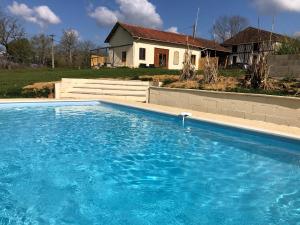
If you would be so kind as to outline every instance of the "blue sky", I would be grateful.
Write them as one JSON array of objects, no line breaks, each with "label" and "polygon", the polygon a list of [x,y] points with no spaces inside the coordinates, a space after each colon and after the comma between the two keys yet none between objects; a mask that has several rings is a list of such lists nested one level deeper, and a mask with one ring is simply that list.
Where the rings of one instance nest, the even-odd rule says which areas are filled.
[{"label": "blue sky", "polygon": [[252,26],[256,26],[258,15],[260,16],[261,26],[266,29],[271,29],[272,19],[272,14],[276,15],[276,22],[275,31],[290,35],[300,32],[300,0],[202,0],[96,0],[19,0],[15,1],[9,0],[0,0],[2,10],[19,17],[26,29],[29,36],[34,34],[43,32],[47,34],[53,33],[56,34],[58,39],[61,34],[63,29],[73,29],[77,30],[81,39],[90,39],[100,46],[116,20],[121,20],[125,22],[139,24],[145,26],[156,27],[163,30],[167,30],[171,27],[181,33],[192,33],[191,27],[194,22],[198,6],[200,9],[198,32],[198,36],[206,38],[211,38],[209,31],[213,23],[219,16],[226,15],[240,15],[248,18]]}]

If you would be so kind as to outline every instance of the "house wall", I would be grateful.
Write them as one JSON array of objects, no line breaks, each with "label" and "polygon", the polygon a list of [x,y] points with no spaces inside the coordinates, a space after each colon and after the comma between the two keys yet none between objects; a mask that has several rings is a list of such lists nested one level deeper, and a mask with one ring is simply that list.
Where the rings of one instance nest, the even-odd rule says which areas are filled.
[{"label": "house wall", "polygon": [[[252,62],[253,54],[251,53],[253,48],[252,44],[247,44],[245,45],[238,45],[237,52],[232,54],[229,59],[229,63],[230,65],[233,64],[233,58],[236,57],[237,57],[237,63],[247,63],[252,64]],[[245,53],[246,52],[248,53]]]},{"label": "house wall", "polygon": [[[109,43],[110,47],[109,51],[108,62],[112,64],[114,66],[119,67],[123,66],[132,67],[134,66],[133,57],[133,39],[130,34],[121,27],[118,27],[118,28],[115,33],[112,37]],[[122,51],[126,51],[127,55],[126,59],[126,63],[122,62]],[[122,46],[120,47],[117,46]]]},{"label": "house wall", "polygon": [[[147,41],[139,39],[135,41],[130,34],[125,30],[121,27],[118,27],[111,39],[109,43],[110,47],[109,49],[107,62],[112,64],[114,66],[119,67],[124,66],[128,67],[137,68],[142,64],[146,64],[148,67],[150,64],[154,64],[155,48],[165,49],[169,50],[168,63],[168,69],[181,70],[183,65],[185,50],[186,52],[186,46],[179,45],[153,41]],[[195,65],[196,71],[199,67],[199,60],[201,57],[201,52],[199,48],[190,48],[191,54],[196,56]],[[146,55],[145,60],[139,60],[139,48],[146,48]],[[178,64],[174,64],[174,54],[177,50],[179,54],[179,59]],[[126,62],[122,62],[122,53],[124,50],[127,53]]]},{"label": "house wall", "polygon": [[[163,43],[153,42],[141,40],[136,40],[135,42],[134,40],[133,51],[134,61],[133,63],[134,67],[139,67],[140,64],[144,64],[148,65],[150,64],[154,64],[154,52],[155,48],[169,49],[169,57],[168,68],[170,69],[174,69],[181,70],[183,65],[182,65],[184,58],[184,54],[186,50],[187,49],[183,46],[179,46],[168,44],[170,45]],[[198,49],[191,49],[192,54],[197,56],[196,57],[196,66],[195,64],[196,70],[198,67],[198,63],[200,56],[200,50]],[[139,49],[141,48],[145,48],[146,50],[146,56],[145,60],[139,60]],[[179,52],[179,61],[178,65],[174,65],[174,54],[175,50]]]},{"label": "house wall", "polygon": [[91,68],[98,68],[102,66],[106,63],[106,57],[97,55],[91,55]]},{"label": "house wall", "polygon": [[[238,45],[238,48],[236,53],[232,53],[229,57],[228,62],[229,66],[233,64],[233,58],[236,57],[237,57],[237,63],[246,63],[250,65],[252,65],[254,57],[256,56],[258,59],[259,55],[259,52],[269,52],[277,48],[281,44],[279,43],[273,43],[271,48],[270,43],[261,43],[259,49],[259,51],[254,51],[254,44],[253,43],[247,44]],[[229,47],[232,48],[232,46]]]},{"label": "house wall", "polygon": [[149,103],[187,109],[203,112],[218,114],[241,118],[252,120],[258,120],[277,124],[300,127],[300,98],[290,97],[274,96],[250,94],[208,91],[198,90],[177,89],[165,88],[151,87],[149,93]]}]

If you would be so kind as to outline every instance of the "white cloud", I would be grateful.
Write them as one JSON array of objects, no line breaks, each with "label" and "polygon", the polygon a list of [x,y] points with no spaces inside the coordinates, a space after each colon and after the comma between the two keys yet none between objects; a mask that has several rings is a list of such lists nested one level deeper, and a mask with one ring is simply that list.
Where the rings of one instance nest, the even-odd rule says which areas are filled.
[{"label": "white cloud", "polygon": [[156,11],[156,7],[151,3],[147,0],[116,0],[116,1],[119,5],[120,10],[122,15],[126,21],[133,23],[138,23],[141,25],[143,25],[151,27],[161,27],[163,23],[161,18],[159,14]]},{"label": "white cloud", "polygon": [[61,22],[59,17],[47,6],[37,6],[39,7],[35,7],[34,10],[35,11],[37,16],[46,23],[53,24],[57,24]]},{"label": "white cloud", "polygon": [[105,7],[98,7],[93,11],[88,13],[91,18],[94,18],[99,26],[101,26],[106,27],[111,26],[117,22],[118,20],[117,13],[112,11]]},{"label": "white cloud", "polygon": [[49,24],[57,24],[61,22],[60,18],[56,15],[55,14],[48,6],[44,5],[31,8],[26,5],[26,4],[15,2],[11,3],[13,4],[8,6],[8,10],[14,15],[19,16],[26,20],[30,22],[35,23],[43,27]]},{"label": "white cloud", "polygon": [[178,28],[174,26],[171,27],[165,30],[168,32],[177,33],[178,33]]},{"label": "white cloud", "polygon": [[300,0],[253,0],[254,3],[258,10],[263,13],[267,13],[282,12],[286,11],[287,12],[300,12]]},{"label": "white cloud", "polygon": [[95,19],[97,23],[101,26],[105,26],[106,27],[111,26],[118,20],[154,28],[159,28],[162,26],[163,22],[160,16],[156,11],[156,7],[151,3],[147,0],[115,0],[118,6],[118,10],[114,11],[106,7],[100,6],[89,12],[89,16]]}]

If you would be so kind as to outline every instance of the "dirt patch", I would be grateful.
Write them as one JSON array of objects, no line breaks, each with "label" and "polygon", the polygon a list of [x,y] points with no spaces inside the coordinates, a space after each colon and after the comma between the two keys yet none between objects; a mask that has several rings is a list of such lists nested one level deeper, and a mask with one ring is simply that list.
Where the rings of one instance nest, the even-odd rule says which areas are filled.
[{"label": "dirt patch", "polygon": [[269,79],[268,84],[268,89],[252,89],[247,85],[246,81],[245,76],[219,76],[215,83],[205,84],[203,75],[197,75],[196,79],[191,81],[179,81],[179,76],[161,75],[162,76],[157,76],[151,79],[157,81],[162,82],[164,87],[173,88],[198,89],[216,91],[238,92],[253,93],[266,94],[277,95],[300,96],[300,82],[295,80],[285,80]]},{"label": "dirt patch", "polygon": [[178,81],[173,83],[172,83],[165,86],[166,87],[173,88],[177,88],[192,89],[199,89],[200,87],[199,82],[197,81]]},{"label": "dirt patch", "polygon": [[179,81],[179,75],[158,75],[150,76],[146,75],[144,76],[140,76],[139,79],[143,81],[152,81],[153,83],[153,85],[157,85],[161,82],[163,85],[167,85],[171,83],[173,83]]},{"label": "dirt patch", "polygon": [[224,91],[234,89],[238,87],[240,83],[240,81],[238,78],[234,77],[219,77],[217,81],[215,83],[209,84],[203,84],[202,83],[201,88],[207,90]]}]

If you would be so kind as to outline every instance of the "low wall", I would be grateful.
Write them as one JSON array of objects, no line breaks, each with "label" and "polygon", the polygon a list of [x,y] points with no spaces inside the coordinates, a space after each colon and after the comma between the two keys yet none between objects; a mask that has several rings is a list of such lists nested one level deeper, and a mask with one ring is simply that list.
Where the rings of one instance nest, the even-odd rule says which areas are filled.
[{"label": "low wall", "polygon": [[271,66],[270,69],[270,73],[271,77],[279,78],[290,77],[300,79],[300,55],[270,55],[268,61]]},{"label": "low wall", "polygon": [[246,119],[263,121],[277,124],[300,127],[300,98],[261,95],[237,93],[219,92],[196,90],[151,87],[149,91],[149,103],[175,107],[210,113],[218,114],[242,118]]}]

